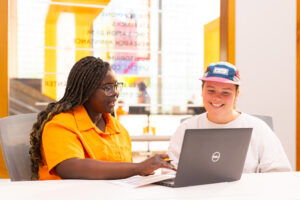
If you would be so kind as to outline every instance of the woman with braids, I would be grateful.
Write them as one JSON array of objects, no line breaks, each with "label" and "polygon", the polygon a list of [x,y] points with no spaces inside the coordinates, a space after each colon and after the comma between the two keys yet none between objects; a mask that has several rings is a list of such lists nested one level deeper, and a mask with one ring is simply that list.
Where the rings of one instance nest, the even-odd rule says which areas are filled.
[{"label": "woman with braids", "polygon": [[70,71],[64,96],[58,102],[50,103],[46,109],[39,113],[37,122],[33,126],[33,130],[30,137],[31,146],[30,151],[32,166],[33,179],[45,180],[56,179],[113,179],[124,178],[136,175],[152,175],[155,169],[162,168],[176,169],[164,159],[169,156],[163,154],[155,155],[139,163],[132,163],[131,147],[131,143],[129,135],[126,129],[109,113],[113,113],[116,100],[122,87],[122,83],[118,83],[114,72],[108,63],[92,56],[88,56],[78,61]]}]

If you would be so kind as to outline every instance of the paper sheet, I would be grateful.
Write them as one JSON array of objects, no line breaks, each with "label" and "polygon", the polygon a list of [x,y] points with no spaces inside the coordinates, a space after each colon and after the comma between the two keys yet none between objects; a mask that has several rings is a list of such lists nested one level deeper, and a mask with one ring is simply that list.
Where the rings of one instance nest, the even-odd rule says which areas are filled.
[{"label": "paper sheet", "polygon": [[121,185],[128,187],[132,187],[133,188],[142,186],[153,183],[168,179],[175,178],[175,174],[164,174],[160,175],[161,174],[157,175],[141,176],[134,176],[129,178],[123,179],[108,181],[114,184]]}]

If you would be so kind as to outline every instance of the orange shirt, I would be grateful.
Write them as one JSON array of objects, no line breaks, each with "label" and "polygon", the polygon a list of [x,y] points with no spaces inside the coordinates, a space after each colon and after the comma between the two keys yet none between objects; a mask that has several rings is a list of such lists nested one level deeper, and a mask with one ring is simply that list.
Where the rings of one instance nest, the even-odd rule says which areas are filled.
[{"label": "orange shirt", "polygon": [[58,164],[67,159],[74,158],[90,158],[105,161],[128,162],[132,162],[131,145],[130,137],[127,131],[114,117],[109,114],[105,114],[104,116],[106,123],[105,133],[103,132],[97,127],[93,123],[83,105],[81,105],[71,111],[54,116],[52,120],[46,123],[42,135],[42,140],[41,151],[44,165],[39,168],[39,180],[61,179],[55,172],[54,167]]}]

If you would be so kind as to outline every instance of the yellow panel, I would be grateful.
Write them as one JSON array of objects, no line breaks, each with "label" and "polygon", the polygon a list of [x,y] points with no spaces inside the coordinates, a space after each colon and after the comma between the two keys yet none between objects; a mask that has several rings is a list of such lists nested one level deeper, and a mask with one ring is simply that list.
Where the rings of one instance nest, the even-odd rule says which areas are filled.
[{"label": "yellow panel", "polygon": [[[55,9],[50,7],[48,13],[53,13],[50,15],[48,14],[46,19],[45,28],[45,46],[48,47],[56,47],[56,34],[57,28],[56,24],[59,14],[58,12],[55,12]],[[42,90],[43,94],[51,98],[56,99],[56,76],[52,74],[44,74],[44,78],[42,84]],[[56,50],[54,49],[47,49],[46,47],[45,52],[45,66],[44,71],[47,73],[56,73]]]},{"label": "yellow panel", "polygon": [[[45,29],[45,46],[50,48],[45,48],[45,73],[49,72],[53,74],[45,74],[43,79],[42,90],[43,94],[47,96],[56,100],[56,74],[57,70],[56,62],[57,64],[56,46],[56,42],[57,21],[61,12],[67,12],[74,13],[75,17],[75,40],[79,39],[87,42],[79,43],[75,43],[75,48],[91,48],[91,38],[92,40],[91,30],[93,23],[94,19],[102,12],[103,8],[95,8],[75,6],[63,5],[59,5],[51,4],[48,11],[46,20]],[[107,6],[110,0],[52,0],[52,2],[84,4],[98,5]],[[75,53],[75,62],[83,57],[93,54],[88,50],[77,50]]]},{"label": "yellow panel", "polygon": [[0,95],[0,117],[4,117],[8,115],[8,2],[9,1],[5,0],[0,2],[0,7],[0,36],[1,40],[0,41]]},{"label": "yellow panel", "polygon": [[300,171],[300,0],[297,0],[297,52],[296,50],[297,58],[297,97],[297,105],[296,124],[296,170],[299,171]]},{"label": "yellow panel", "polygon": [[[86,12],[83,12],[75,13],[75,24],[76,28],[75,35],[76,40],[77,38],[85,42],[80,43],[76,43],[76,48],[84,48],[91,49],[92,47],[92,36],[91,32],[93,24],[93,22],[97,16],[101,13],[103,9],[91,9],[87,10],[86,8]],[[75,57],[76,61],[86,56],[92,55],[92,51],[88,50],[77,50],[76,53]]]},{"label": "yellow panel", "polygon": [[204,25],[204,71],[205,71],[208,65],[213,62],[217,62],[220,61],[220,18],[218,18]]},{"label": "yellow panel", "polygon": [[228,41],[227,58],[229,63],[235,64],[235,0],[229,0],[228,3]]},{"label": "yellow panel", "polygon": [[[0,39],[1,37],[0,44],[0,97],[0,117],[4,117],[8,115],[8,8],[9,10],[8,4],[8,0],[4,0],[4,1],[1,0],[0,3]],[[1,147],[0,148],[0,178],[9,178],[2,154]]]}]

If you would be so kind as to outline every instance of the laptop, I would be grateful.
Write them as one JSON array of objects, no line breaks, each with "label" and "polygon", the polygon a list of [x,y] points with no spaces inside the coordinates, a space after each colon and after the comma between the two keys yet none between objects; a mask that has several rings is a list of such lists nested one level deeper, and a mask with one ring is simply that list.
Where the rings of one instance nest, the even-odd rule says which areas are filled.
[{"label": "laptop", "polygon": [[240,179],[242,174],[252,132],[252,128],[230,128],[226,129],[187,129],[185,133],[178,165],[176,175],[174,179],[170,179],[158,182],[156,184],[172,187],[182,187],[196,185],[215,183],[236,181]]}]

